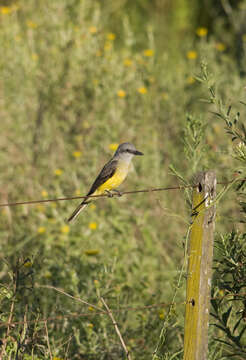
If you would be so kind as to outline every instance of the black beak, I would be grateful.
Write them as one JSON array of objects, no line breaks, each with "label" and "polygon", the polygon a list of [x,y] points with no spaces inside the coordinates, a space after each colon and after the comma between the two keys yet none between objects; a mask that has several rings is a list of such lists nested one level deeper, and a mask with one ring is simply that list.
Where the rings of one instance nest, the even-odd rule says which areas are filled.
[{"label": "black beak", "polygon": [[137,151],[133,151],[133,154],[136,155],[142,155],[140,156],[145,155],[141,152],[136,150]]}]

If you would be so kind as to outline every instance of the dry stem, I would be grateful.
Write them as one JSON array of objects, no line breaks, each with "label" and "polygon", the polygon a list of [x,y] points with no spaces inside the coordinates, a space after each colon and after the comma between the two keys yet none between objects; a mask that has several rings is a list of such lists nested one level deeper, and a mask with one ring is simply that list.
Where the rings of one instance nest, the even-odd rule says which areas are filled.
[{"label": "dry stem", "polygon": [[129,352],[124,341],[117,324],[115,320],[111,311],[106,303],[102,297],[100,297],[100,299],[106,309],[109,316],[112,321],[113,324],[115,328],[117,334],[120,340],[122,346],[126,354],[128,360],[131,360],[131,357]]}]

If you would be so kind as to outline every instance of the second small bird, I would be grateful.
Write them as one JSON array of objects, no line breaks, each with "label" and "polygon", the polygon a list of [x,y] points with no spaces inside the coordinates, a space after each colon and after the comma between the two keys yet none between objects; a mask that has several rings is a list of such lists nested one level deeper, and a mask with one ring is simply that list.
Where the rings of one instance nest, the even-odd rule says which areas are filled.
[{"label": "second small bird", "polygon": [[[92,185],[89,192],[88,192],[87,196],[94,195],[100,195],[106,192],[116,189],[125,179],[128,173],[131,161],[134,155],[143,155],[143,153],[137,150],[133,144],[127,142],[119,145],[114,155],[110,161],[104,166],[96,179]],[[79,206],[75,210],[69,218],[68,221],[69,222],[75,219],[83,209],[87,206],[90,201],[86,197]]]}]

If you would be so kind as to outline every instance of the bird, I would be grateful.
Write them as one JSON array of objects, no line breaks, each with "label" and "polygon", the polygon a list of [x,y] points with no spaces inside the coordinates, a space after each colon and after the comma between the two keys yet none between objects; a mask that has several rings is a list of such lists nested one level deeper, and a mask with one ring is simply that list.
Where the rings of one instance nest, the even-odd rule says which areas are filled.
[{"label": "bird", "polygon": [[119,145],[116,151],[113,156],[108,163],[106,163],[97,177],[86,196],[86,197],[74,211],[71,215],[66,221],[71,222],[75,220],[80,213],[92,200],[88,200],[90,195],[100,195],[106,193],[110,196],[112,196],[111,190],[117,191],[116,188],[124,181],[127,176],[129,171],[132,158],[136,155],[145,155],[136,149],[134,145],[128,142],[126,142]]}]

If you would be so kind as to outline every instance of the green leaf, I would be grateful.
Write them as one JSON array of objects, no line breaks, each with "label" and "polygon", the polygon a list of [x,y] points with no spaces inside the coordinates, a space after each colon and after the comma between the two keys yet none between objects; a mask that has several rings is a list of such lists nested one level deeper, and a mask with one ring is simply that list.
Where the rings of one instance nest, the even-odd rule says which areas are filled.
[{"label": "green leaf", "polygon": [[230,343],[218,338],[215,338],[216,341],[223,343],[231,347],[232,347],[234,346]]},{"label": "green leaf", "polygon": [[239,325],[242,319],[241,317],[236,323],[233,328],[233,334]]},{"label": "green leaf", "polygon": [[232,306],[230,306],[228,310],[224,313],[222,315],[222,320],[225,326],[227,326],[228,319],[230,315],[232,308]]},{"label": "green leaf", "polygon": [[246,329],[246,324],[240,332],[239,336],[238,337],[239,341],[240,341],[242,336]]},{"label": "green leaf", "polygon": [[216,300],[214,299],[211,300],[211,305],[212,305],[216,313],[218,313],[218,305]]},{"label": "green leaf", "polygon": [[178,172],[178,169],[177,171],[172,163],[171,165],[170,163],[169,168],[171,171],[172,175],[176,176],[177,177],[186,185],[187,185],[187,183],[183,176]]},{"label": "green leaf", "polygon": [[232,108],[231,104],[228,108],[227,112],[227,116],[229,116]]},{"label": "green leaf", "polygon": [[222,326],[218,324],[214,323],[210,324],[218,328],[224,332],[226,332],[226,329]]},{"label": "green leaf", "polygon": [[211,113],[223,119],[224,121],[224,118],[221,114],[217,112],[211,111]]}]

